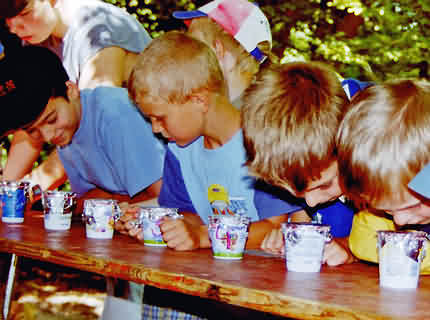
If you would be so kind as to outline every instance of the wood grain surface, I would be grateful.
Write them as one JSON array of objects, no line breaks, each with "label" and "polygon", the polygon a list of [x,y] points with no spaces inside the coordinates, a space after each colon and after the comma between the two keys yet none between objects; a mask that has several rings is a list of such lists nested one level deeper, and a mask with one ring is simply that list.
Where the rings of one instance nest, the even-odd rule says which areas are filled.
[{"label": "wood grain surface", "polygon": [[188,252],[177,252],[167,248],[147,247],[129,237],[117,233],[112,240],[86,239],[84,225],[79,221],[73,221],[71,231],[45,231],[41,212],[33,211],[26,213],[24,224],[12,224],[0,223],[0,251],[5,252],[97,273],[105,276],[116,277],[188,294],[214,299],[222,302],[298,319],[425,319],[430,318],[427,314],[430,309],[430,277],[421,276],[418,290],[390,290],[379,287],[378,266],[358,262],[350,265],[335,267],[323,266],[321,273],[300,273],[287,271],[284,259],[251,252],[245,254],[244,259],[237,261],[229,261],[213,259],[211,250],[205,249]]}]

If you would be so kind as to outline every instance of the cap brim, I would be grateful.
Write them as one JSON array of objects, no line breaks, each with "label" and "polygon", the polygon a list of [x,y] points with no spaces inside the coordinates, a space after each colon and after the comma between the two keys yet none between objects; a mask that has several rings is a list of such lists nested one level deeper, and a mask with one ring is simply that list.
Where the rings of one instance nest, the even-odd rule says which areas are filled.
[{"label": "cap brim", "polygon": [[414,178],[409,184],[408,183],[409,188],[425,197],[430,199],[430,164],[427,164]]},{"label": "cap brim", "polygon": [[178,19],[185,20],[202,17],[206,17],[208,15],[203,12],[198,10],[193,10],[195,11],[176,11],[172,14],[174,18]]}]

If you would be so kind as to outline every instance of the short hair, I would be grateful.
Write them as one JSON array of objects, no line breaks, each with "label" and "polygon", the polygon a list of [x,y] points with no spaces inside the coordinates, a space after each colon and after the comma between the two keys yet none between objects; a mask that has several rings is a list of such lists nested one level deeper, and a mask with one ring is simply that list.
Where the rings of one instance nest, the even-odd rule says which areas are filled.
[{"label": "short hair", "polygon": [[430,83],[419,80],[406,80],[389,81],[366,89],[353,98],[350,109],[347,113],[340,126],[337,138],[338,160],[341,177],[340,182],[349,197],[358,202],[373,205],[381,201],[390,200],[394,195],[402,197],[407,190],[407,185],[410,181],[430,160]]},{"label": "short hair", "polygon": [[245,143],[248,154],[247,164],[252,174],[271,184],[299,193],[304,191],[311,180],[319,179],[323,170],[327,169],[336,158],[335,140],[338,127],[348,104],[348,99],[335,72],[326,65],[315,62],[294,62],[281,65],[273,65],[259,73],[256,81],[246,92],[244,98],[244,107],[242,111],[242,119]]},{"label": "short hair", "polygon": [[182,32],[176,31],[170,31],[153,40],[138,57],[129,79],[128,88],[131,99],[137,102],[143,99],[146,101],[163,100],[170,103],[185,103],[190,96],[198,92],[205,90],[213,93],[226,94],[226,87],[220,66],[213,50],[202,42],[189,36]]},{"label": "short hair", "polygon": [[0,19],[2,20],[7,18],[11,18],[16,16],[29,4],[30,0],[3,0],[1,1],[0,2]]},{"label": "short hair", "polygon": [[[235,56],[238,62],[237,69],[240,73],[247,73],[253,76],[259,71],[260,64],[237,40],[215,21],[208,17],[199,17],[191,20],[188,30],[189,34],[205,43],[210,47],[215,50],[215,44],[216,40],[221,41],[225,48]],[[257,46],[266,57],[268,57],[270,61],[277,62],[277,57],[271,53],[271,42],[265,41],[258,44]]]}]

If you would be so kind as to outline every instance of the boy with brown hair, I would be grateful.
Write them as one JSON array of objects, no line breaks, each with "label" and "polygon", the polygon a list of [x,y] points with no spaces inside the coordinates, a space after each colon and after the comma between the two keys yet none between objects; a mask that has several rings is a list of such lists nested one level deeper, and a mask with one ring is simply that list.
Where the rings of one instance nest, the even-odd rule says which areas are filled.
[{"label": "boy with brown hair", "polygon": [[[260,72],[256,81],[246,92],[242,112],[242,122],[245,143],[248,153],[247,164],[251,173],[261,180],[289,191],[293,195],[299,198],[304,198],[308,206],[316,208],[315,212],[317,222],[331,225],[333,234],[337,239],[326,246],[325,261],[331,266],[353,261],[353,256],[349,253],[346,240],[352,223],[353,211],[337,199],[343,194],[339,184],[339,176],[335,140],[338,127],[348,105],[348,98],[335,72],[323,64],[306,62],[294,62],[282,65],[274,65]],[[262,244],[263,249],[270,252],[283,252],[284,248],[282,233],[278,228],[267,235]],[[324,208],[315,206],[323,204]]]},{"label": "boy with brown hair", "polygon": [[194,11],[178,11],[173,13],[173,17],[183,20],[188,27],[188,34],[201,41],[214,50],[226,81],[230,100],[238,108],[241,104],[241,97],[246,88],[250,85],[259,70],[262,63],[267,60],[274,61],[278,59],[271,53],[272,39],[270,25],[265,15],[257,5],[246,0],[213,0]]},{"label": "boy with brown hair", "polygon": [[[159,205],[166,207],[178,207],[186,219],[168,220],[164,221],[161,226],[163,237],[169,247],[178,250],[188,250],[211,247],[207,230],[208,216],[212,212],[210,197],[214,190],[223,190],[230,197],[244,197],[246,205],[246,213],[252,220],[247,244],[247,248],[258,248],[266,233],[286,220],[288,214],[300,210],[300,206],[278,199],[255,189],[254,181],[248,174],[248,170],[244,165],[246,158],[241,127],[240,111],[230,103],[226,84],[216,56],[212,49],[200,41],[180,32],[169,32],[154,40],[140,56],[135,66],[129,81],[129,94],[145,116],[151,120],[153,131],[161,134],[170,141],[166,155],[163,177],[163,183],[159,198]],[[270,206],[261,207],[268,204],[267,198],[271,199]]]},{"label": "boy with brown hair", "polygon": [[[355,216],[349,242],[351,250],[358,258],[378,263],[376,230],[405,230],[410,229],[430,232],[430,200],[428,192],[430,155],[430,109],[428,105],[430,98],[430,83],[418,80],[396,80],[373,86],[361,92],[352,99],[350,108],[340,126],[337,138],[339,168],[342,172],[341,183],[350,197],[358,203],[368,207],[370,211],[362,211]],[[430,273],[430,256],[428,252],[421,266],[422,273]]]}]

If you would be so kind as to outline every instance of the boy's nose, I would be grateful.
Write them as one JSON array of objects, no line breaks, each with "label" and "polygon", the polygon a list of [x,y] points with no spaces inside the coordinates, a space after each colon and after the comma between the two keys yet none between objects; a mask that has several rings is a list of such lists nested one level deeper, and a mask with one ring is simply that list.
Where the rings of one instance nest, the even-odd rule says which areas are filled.
[{"label": "boy's nose", "polygon": [[52,139],[54,139],[55,130],[52,128],[50,128],[45,126],[41,128],[40,127],[39,131],[42,137],[45,142],[51,142]]},{"label": "boy's nose", "polygon": [[392,214],[393,218],[394,221],[396,225],[401,226],[409,224],[409,215],[404,213],[393,212],[389,213]]},{"label": "boy's nose", "polygon": [[307,204],[309,207],[313,207],[317,205],[321,202],[321,200],[319,196],[311,192],[305,194],[305,200]]}]

